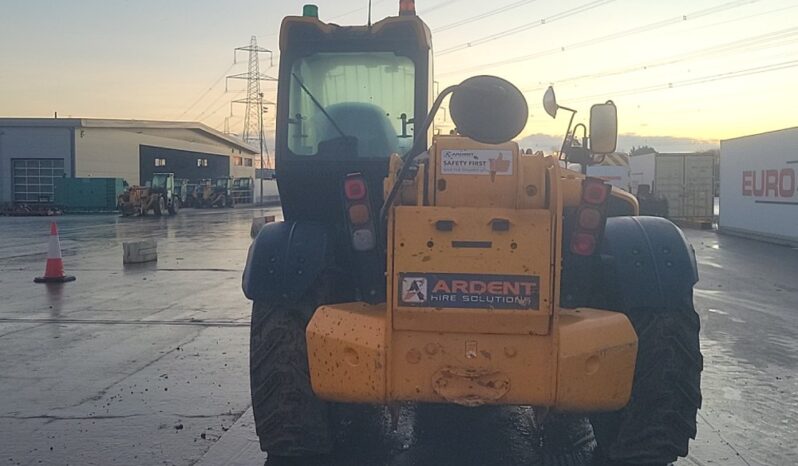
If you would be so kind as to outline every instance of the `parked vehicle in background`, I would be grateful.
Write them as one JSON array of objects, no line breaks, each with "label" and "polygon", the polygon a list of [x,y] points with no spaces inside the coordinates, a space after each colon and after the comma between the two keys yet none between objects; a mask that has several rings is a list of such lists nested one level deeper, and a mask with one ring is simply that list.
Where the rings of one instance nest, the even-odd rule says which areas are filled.
[{"label": "parked vehicle in background", "polygon": [[174,193],[175,181],[173,173],[156,173],[148,186],[131,186],[123,193],[119,195],[117,205],[123,216],[130,216],[135,215],[146,216],[151,210],[156,217],[164,214],[175,215],[181,207],[180,199]]},{"label": "parked vehicle in background", "polygon": [[219,207],[233,207],[234,203],[232,195],[233,181],[233,177],[214,178],[210,183],[202,185],[202,195],[198,207],[204,208]]},{"label": "parked vehicle in background", "polygon": [[241,204],[250,204],[253,202],[254,186],[254,180],[250,177],[242,177],[233,179],[233,185],[231,191],[231,195],[234,205]]}]

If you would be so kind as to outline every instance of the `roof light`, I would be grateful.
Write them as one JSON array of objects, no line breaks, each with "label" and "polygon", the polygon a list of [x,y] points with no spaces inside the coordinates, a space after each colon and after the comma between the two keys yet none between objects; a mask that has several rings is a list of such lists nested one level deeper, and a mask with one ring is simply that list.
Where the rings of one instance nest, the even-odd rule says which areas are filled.
[{"label": "roof light", "polygon": [[415,4],[415,0],[400,0],[400,4],[399,13],[400,16],[409,15],[416,16]]},{"label": "roof light", "polygon": [[301,16],[307,17],[311,17],[318,18],[318,6],[314,4],[305,4],[303,7],[303,15]]}]

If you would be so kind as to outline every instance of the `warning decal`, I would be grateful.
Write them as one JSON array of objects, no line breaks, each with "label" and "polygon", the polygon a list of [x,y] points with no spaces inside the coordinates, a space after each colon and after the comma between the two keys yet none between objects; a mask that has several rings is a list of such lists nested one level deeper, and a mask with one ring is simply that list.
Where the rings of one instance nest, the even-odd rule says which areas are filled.
[{"label": "warning decal", "polygon": [[512,151],[508,150],[443,150],[441,153],[441,174],[482,175],[513,175],[513,162]]},{"label": "warning decal", "polygon": [[539,276],[464,274],[430,273],[408,273],[399,273],[399,305],[415,307],[506,309],[539,310]]}]

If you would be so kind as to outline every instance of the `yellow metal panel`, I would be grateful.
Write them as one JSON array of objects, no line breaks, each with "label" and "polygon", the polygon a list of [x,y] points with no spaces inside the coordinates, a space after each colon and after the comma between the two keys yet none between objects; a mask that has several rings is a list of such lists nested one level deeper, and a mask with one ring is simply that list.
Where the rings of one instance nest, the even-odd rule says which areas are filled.
[{"label": "yellow metal panel", "polygon": [[546,158],[538,156],[528,156],[520,155],[519,161],[520,172],[516,208],[521,209],[540,209],[546,207],[547,190],[546,175],[549,162]]},{"label": "yellow metal panel", "polygon": [[557,376],[556,408],[573,411],[586,410],[613,410],[621,408],[628,402],[631,391],[637,351],[637,336],[627,317],[620,313],[591,309],[560,310],[559,341],[559,364]]},{"label": "yellow metal panel", "polygon": [[323,306],[317,309],[306,330],[309,368],[313,390],[320,398],[348,402],[367,401],[374,402],[384,402],[386,390],[386,351],[385,347],[386,319],[385,305],[374,306],[363,303],[346,303],[332,306]]},{"label": "yellow metal panel", "polygon": [[[492,335],[480,333],[445,333],[402,331],[394,331],[391,353],[392,385],[389,396],[391,400],[405,400],[431,402],[450,402],[469,405],[482,404],[530,404],[547,407],[553,403],[554,392],[551,375],[554,371],[555,352],[551,343],[551,337],[523,335]],[[500,397],[493,399],[484,395],[485,388],[475,389],[472,396],[445,397],[446,391],[441,385],[442,378],[452,384],[459,374],[469,373],[484,374],[508,382],[507,390],[495,394]],[[447,372],[454,373],[454,377],[442,375]]]},{"label": "yellow metal panel", "polygon": [[391,347],[383,345],[387,327],[385,306],[371,306],[360,303],[346,303],[319,307],[307,329],[308,359],[313,390],[322,399],[345,402],[383,403],[393,401],[447,402],[472,406],[482,404],[508,404],[548,406],[567,411],[617,410],[628,402],[633,378],[637,345],[636,334],[624,314],[591,309],[560,310],[560,330],[545,336],[537,335],[433,332],[393,330]]},{"label": "yellow metal panel", "polygon": [[[430,306],[401,306],[397,295],[401,290],[392,289],[393,325],[395,329],[442,330],[455,332],[510,333],[548,334],[552,303],[551,296],[552,247],[551,216],[548,210],[530,210],[406,206],[395,208],[394,214],[392,286],[396,287],[401,274],[470,274],[482,276],[487,281],[496,274],[539,278],[539,296],[538,309],[454,308],[430,302]],[[495,219],[509,220],[509,231],[494,231],[491,222]],[[437,221],[450,221],[453,225],[451,231],[439,231],[436,227]],[[460,247],[461,242],[480,243],[482,247]]]}]

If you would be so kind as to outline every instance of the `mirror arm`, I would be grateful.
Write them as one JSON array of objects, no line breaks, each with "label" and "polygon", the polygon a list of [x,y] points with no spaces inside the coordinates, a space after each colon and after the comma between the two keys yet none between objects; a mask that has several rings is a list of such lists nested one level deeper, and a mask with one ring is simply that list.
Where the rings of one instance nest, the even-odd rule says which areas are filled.
[{"label": "mirror arm", "polygon": [[567,140],[569,135],[571,131],[571,128],[576,112],[577,111],[566,107],[562,107],[558,106],[559,109],[565,110],[571,112],[571,115],[566,133],[562,143],[560,152],[557,160],[563,160],[564,153]]},{"label": "mirror arm", "polygon": [[380,226],[386,223],[388,210],[393,203],[404,181],[411,172],[412,163],[417,156],[424,152],[427,139],[427,133],[444,98],[455,90],[458,86],[454,85],[446,88],[437,96],[428,114],[420,131],[416,131],[414,143],[411,149],[403,158],[403,163],[390,192],[383,204],[380,210]]}]

